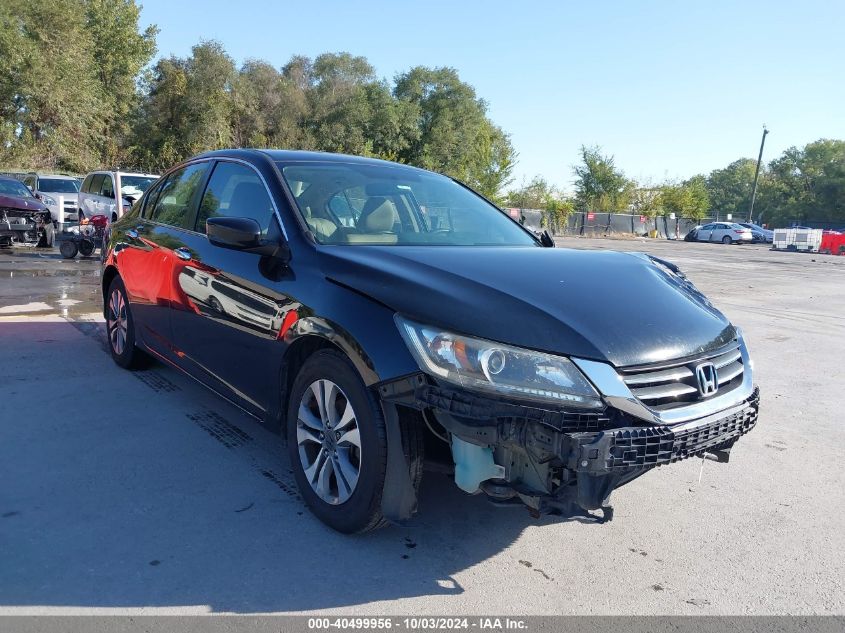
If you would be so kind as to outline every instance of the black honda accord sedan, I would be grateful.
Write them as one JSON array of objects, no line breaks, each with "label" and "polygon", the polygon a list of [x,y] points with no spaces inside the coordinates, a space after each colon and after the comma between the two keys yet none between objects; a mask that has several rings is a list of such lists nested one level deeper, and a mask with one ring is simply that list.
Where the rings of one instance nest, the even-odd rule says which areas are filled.
[{"label": "black honda accord sedan", "polygon": [[526,504],[533,512],[590,513],[599,521],[610,518],[609,493],[655,467],[707,452],[725,461],[734,442],[757,423],[758,395],[742,334],[671,264],[647,255],[558,249],[546,235],[539,239],[467,187],[447,177],[404,165],[350,156],[292,151],[227,150],[202,154],[170,169],[109,232],[102,276],[104,307],[112,355],[119,366],[134,369],[151,356],[178,368],[282,434],[302,496],[319,519],[341,532],[360,532],[413,515],[424,462],[453,472],[456,486],[500,504]]}]

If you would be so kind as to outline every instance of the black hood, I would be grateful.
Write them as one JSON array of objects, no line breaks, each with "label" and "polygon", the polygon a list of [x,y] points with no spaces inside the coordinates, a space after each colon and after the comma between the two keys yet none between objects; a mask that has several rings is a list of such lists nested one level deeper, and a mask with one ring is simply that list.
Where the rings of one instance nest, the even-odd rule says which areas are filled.
[{"label": "black hood", "polygon": [[542,351],[605,361],[622,367],[683,357],[721,347],[737,336],[733,327],[687,280],[659,261],[640,254],[531,247],[492,248],[488,247],[332,246],[320,248],[326,277],[365,295],[414,320],[457,332]]}]

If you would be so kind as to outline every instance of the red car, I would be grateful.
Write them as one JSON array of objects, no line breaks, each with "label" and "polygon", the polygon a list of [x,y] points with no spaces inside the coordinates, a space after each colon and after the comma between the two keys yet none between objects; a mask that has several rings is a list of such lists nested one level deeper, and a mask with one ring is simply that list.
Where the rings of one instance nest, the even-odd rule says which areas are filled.
[{"label": "red car", "polygon": [[819,250],[820,253],[825,253],[839,255],[845,255],[845,233],[842,233],[834,231],[825,231],[822,238]]},{"label": "red car", "polygon": [[53,228],[51,215],[49,210],[42,202],[35,198],[31,191],[22,183],[14,178],[0,177],[0,246],[10,246],[14,243],[36,244],[40,246],[51,246],[53,242]]}]

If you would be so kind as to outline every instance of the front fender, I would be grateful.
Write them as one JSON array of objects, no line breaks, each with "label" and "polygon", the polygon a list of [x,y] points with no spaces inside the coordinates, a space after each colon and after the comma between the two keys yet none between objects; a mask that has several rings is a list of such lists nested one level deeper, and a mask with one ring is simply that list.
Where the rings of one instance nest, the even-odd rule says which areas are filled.
[{"label": "front fender", "polygon": [[284,335],[285,341],[289,346],[305,336],[316,336],[329,342],[343,351],[353,363],[367,386],[419,371],[419,367],[411,355],[395,324],[393,310],[368,298],[341,286],[333,286],[331,293],[325,293],[326,303],[310,309],[303,307],[299,318]]}]

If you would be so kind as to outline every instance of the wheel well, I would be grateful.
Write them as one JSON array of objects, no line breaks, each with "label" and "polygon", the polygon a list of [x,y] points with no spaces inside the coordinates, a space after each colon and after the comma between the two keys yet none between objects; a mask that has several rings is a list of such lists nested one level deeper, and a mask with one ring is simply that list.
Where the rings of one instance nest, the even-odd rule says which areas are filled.
[{"label": "wheel well", "polygon": [[109,266],[103,273],[102,289],[103,303],[103,309],[105,314],[105,307],[106,297],[109,288],[113,280],[118,274],[117,269],[113,266]]},{"label": "wheel well", "polygon": [[308,335],[300,338],[292,343],[285,353],[284,361],[281,371],[280,413],[279,418],[280,423],[279,430],[283,433],[287,411],[288,397],[299,370],[308,358],[318,351],[325,349],[331,349],[346,355],[340,347],[321,337],[312,335]]}]

